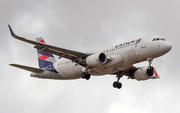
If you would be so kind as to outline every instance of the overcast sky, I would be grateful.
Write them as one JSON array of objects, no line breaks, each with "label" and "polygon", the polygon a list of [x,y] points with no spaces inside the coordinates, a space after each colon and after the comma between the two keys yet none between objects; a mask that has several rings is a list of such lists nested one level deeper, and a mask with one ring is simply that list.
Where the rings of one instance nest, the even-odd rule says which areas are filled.
[{"label": "overcast sky", "polygon": [[[7,0],[0,0],[0,12],[1,16],[0,21],[0,56],[1,60],[0,77],[0,113],[7,113],[62,113],[133,113],[180,113],[180,87],[180,79],[179,75],[180,59],[179,47],[180,35],[180,0],[93,0],[32,0],[28,1],[20,0],[13,1]],[[123,86],[120,90],[112,88],[112,83],[116,80],[115,76],[109,75],[97,77],[93,77],[88,81],[82,79],[66,81],[58,80],[39,79],[30,77],[30,72],[22,70],[9,66],[10,63],[17,63],[34,67],[38,67],[36,50],[31,45],[12,38],[7,27],[9,23],[17,34],[32,40],[40,36],[44,38],[46,43],[61,47],[79,51],[86,52],[93,50],[100,49],[125,41],[131,40],[150,35],[159,35],[165,37],[165,39],[172,43],[173,47],[171,51],[165,55],[154,60],[153,64],[162,79],[154,80],[150,80],[138,82],[137,80],[128,80],[126,76],[121,79]],[[148,66],[148,62],[144,62],[136,65],[137,66]]]}]

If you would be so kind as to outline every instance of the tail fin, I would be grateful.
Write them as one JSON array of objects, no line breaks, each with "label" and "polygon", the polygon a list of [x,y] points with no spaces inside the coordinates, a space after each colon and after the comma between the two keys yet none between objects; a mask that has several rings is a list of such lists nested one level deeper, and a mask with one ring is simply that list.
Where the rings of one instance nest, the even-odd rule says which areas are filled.
[{"label": "tail fin", "polygon": [[[45,68],[47,66],[51,65],[56,61],[54,57],[51,53],[43,51],[39,51],[39,49],[37,49],[38,57],[39,67],[41,68]],[[36,38],[36,41],[43,43],[45,43],[45,42],[42,37],[38,37],[40,38]]]}]

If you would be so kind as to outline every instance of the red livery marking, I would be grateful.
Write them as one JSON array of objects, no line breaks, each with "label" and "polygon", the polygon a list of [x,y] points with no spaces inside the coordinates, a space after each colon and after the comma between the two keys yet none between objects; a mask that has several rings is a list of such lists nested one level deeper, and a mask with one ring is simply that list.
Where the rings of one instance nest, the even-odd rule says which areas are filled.
[{"label": "red livery marking", "polygon": [[38,58],[38,59],[45,60],[51,56],[49,56],[43,55]]},{"label": "red livery marking", "polygon": [[135,41],[141,41],[141,38],[140,38]]},{"label": "red livery marking", "polygon": [[156,68],[153,68],[155,76],[155,77],[159,77],[155,69]]},{"label": "red livery marking", "polygon": [[45,41],[43,39],[38,42],[46,43],[45,42]]}]

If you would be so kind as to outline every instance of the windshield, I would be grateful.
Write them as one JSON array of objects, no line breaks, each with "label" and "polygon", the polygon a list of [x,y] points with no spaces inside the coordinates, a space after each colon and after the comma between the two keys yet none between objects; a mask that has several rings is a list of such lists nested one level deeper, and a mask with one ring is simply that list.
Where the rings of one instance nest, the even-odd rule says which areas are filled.
[{"label": "windshield", "polygon": [[161,41],[159,40],[164,41],[166,40],[163,38],[155,38],[151,41]]}]

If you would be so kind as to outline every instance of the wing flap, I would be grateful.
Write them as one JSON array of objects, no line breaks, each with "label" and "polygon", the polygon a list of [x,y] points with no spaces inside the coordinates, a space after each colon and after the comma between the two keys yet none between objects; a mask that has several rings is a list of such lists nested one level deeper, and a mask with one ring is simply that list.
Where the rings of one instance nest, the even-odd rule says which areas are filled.
[{"label": "wing flap", "polygon": [[36,68],[22,65],[16,64],[10,64],[10,65],[24,70],[36,73],[40,73],[44,71],[43,69]]}]

